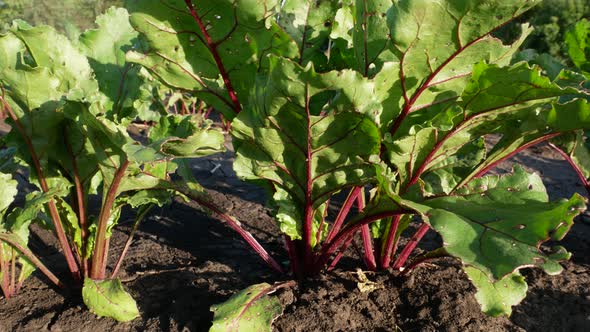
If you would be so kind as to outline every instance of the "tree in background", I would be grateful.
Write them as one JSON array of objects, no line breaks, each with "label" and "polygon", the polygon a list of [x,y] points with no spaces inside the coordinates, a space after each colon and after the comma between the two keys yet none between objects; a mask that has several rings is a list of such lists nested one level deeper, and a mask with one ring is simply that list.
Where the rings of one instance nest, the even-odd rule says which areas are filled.
[{"label": "tree in background", "polygon": [[583,18],[590,19],[590,2],[587,0],[543,0],[543,2],[521,17],[507,26],[496,34],[503,39],[511,40],[520,35],[520,25],[525,22],[529,22],[535,29],[525,42],[522,48],[534,49],[538,54],[547,53],[564,64],[570,65],[564,43],[564,34],[573,26]]}]

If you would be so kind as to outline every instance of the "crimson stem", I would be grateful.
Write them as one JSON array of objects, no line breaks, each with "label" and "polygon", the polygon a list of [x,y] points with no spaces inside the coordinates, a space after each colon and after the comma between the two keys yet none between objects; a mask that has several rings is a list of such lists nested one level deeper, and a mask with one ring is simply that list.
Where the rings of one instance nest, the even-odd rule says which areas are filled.
[{"label": "crimson stem", "polygon": [[[377,267],[376,261],[374,253],[371,233],[370,228],[368,224],[364,224],[361,228],[361,234],[363,242],[364,258],[365,263],[368,269],[372,271],[376,271]],[[361,194],[357,196],[357,206],[360,214],[364,210],[365,206],[364,195],[364,189],[361,189]]]},{"label": "crimson stem", "polygon": [[141,222],[149,212],[154,206],[154,204],[151,204],[145,207],[142,207],[142,209],[137,216],[131,231],[129,235],[122,251],[116,263],[110,278],[112,279],[116,278],[123,261],[132,242],[135,234]]},{"label": "crimson stem", "polygon": [[423,223],[412,237],[408,243],[404,248],[394,263],[393,266],[394,269],[400,269],[406,262],[412,252],[423,237],[426,234],[430,227],[427,223]]},{"label": "crimson stem", "polygon": [[188,197],[215,214],[224,221],[245,240],[256,253],[272,268],[279,273],[283,273],[284,272],[281,266],[276,261],[260,244],[249,232],[244,229],[239,221],[224,212],[212,203],[188,191],[178,187],[174,187],[177,191]]},{"label": "crimson stem", "polygon": [[336,250],[349,240],[362,226],[378,220],[394,216],[400,214],[404,214],[411,213],[411,211],[403,209],[383,212],[373,215],[369,215],[357,222],[346,227],[340,232],[335,237],[332,241],[324,246],[316,263],[316,267],[318,269],[326,264],[331,256],[336,252]]},{"label": "crimson stem", "polygon": [[571,155],[570,155],[560,148],[558,147],[554,144],[550,142],[547,144],[552,148],[564,158],[570,165],[574,170],[580,179],[588,194],[590,194],[590,184],[587,179],[582,170],[573,160]]},{"label": "crimson stem", "polygon": [[353,205],[361,191],[361,187],[354,187],[349,193],[335,220],[325,241],[328,243],[333,240],[333,239],[340,230]]},{"label": "crimson stem", "polygon": [[105,197],[99,217],[96,235],[95,246],[91,262],[90,278],[97,280],[101,280],[105,278],[106,274],[106,266],[108,258],[108,240],[106,237],[107,233],[108,221],[117,196],[118,190],[122,180],[129,165],[129,161],[125,160],[115,173],[111,184]]},{"label": "crimson stem", "polygon": [[[15,240],[9,235],[0,233],[0,240],[7,242],[10,246],[14,248],[27,258],[30,262],[34,265],[53,283],[60,288],[64,286],[59,279],[48,269],[45,266],[29,249],[21,245],[19,241]],[[8,274],[3,273],[4,277]],[[0,259],[1,262],[1,256]]]},{"label": "crimson stem", "polygon": [[393,256],[397,250],[398,241],[399,237],[396,237],[402,215],[395,215],[392,220],[391,223],[385,244],[383,250],[381,257],[381,268],[386,269],[390,267],[391,260]]},{"label": "crimson stem", "polygon": [[[81,280],[79,267],[68,240],[59,215],[57,207],[54,200],[52,198],[48,203],[48,209],[55,228],[55,232],[66,259],[67,264],[74,280],[79,281]],[[0,98],[2,100],[4,112],[8,113],[8,114],[14,123],[20,135],[21,135],[28,150],[42,190],[46,193],[49,189],[38,156],[30,138],[27,134],[25,129],[20,121],[4,98],[4,89],[2,89],[2,95]]]}]

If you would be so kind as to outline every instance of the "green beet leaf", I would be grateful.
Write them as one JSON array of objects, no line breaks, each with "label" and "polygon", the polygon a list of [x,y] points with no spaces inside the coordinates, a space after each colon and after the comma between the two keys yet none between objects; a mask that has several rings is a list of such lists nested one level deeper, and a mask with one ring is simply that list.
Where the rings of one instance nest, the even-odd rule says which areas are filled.
[{"label": "green beet leaf", "polygon": [[273,0],[255,1],[193,1],[194,17],[190,12],[185,1],[176,0],[143,1],[129,0],[127,6],[131,13],[131,24],[147,41],[149,49],[146,53],[130,52],[126,55],[129,61],[143,65],[168,85],[193,92],[196,96],[223,113],[226,117],[231,118],[242,108],[241,104],[247,100],[253,79],[258,71],[267,66],[266,55],[276,54],[296,56],[297,47],[286,32],[270,19],[276,12],[280,1]]},{"label": "green beet leaf", "polygon": [[524,25],[522,36],[511,45],[503,45],[501,41],[491,36],[492,32],[535,5],[535,1],[516,0],[491,3],[487,2],[446,0],[439,3],[434,7],[429,0],[404,0],[396,3],[387,14],[392,43],[400,63],[398,76],[401,82],[399,92],[401,108],[392,108],[390,118],[394,119],[399,114],[455,101],[467,83],[472,72],[473,64],[483,60],[493,64],[506,65],[532,29]]},{"label": "green beet leaf", "polygon": [[127,62],[125,58],[126,52],[139,47],[137,38],[138,34],[131,26],[129,22],[129,14],[125,9],[113,7],[95,20],[99,28],[85,31],[79,38],[79,44],[82,51],[87,57],[99,86],[100,91],[106,99],[103,103],[103,107],[107,110],[112,118],[117,117],[120,121],[126,119],[131,120],[130,115],[135,115],[133,102],[139,98],[140,91],[139,87],[143,79],[139,74],[140,67]]},{"label": "green beet leaf", "polygon": [[516,272],[509,274],[501,279],[496,281],[491,281],[486,274],[475,268],[471,267],[465,267],[464,270],[468,277],[478,290],[475,296],[482,309],[482,311],[488,315],[495,317],[503,315],[510,316],[512,312],[512,306],[519,304],[525,298],[528,287],[523,276]]},{"label": "green beet leaf", "polygon": [[486,274],[490,280],[498,280],[523,267],[538,266],[550,274],[559,273],[562,269],[558,262],[568,256],[559,249],[554,255],[545,255],[539,247],[545,241],[562,239],[573,224],[573,218],[585,209],[585,200],[576,193],[570,200],[548,203],[544,187],[538,175],[530,175],[516,167],[514,174],[500,177],[496,176],[487,176],[472,182],[466,187],[461,188],[455,195],[427,200],[422,203],[431,208],[426,214],[432,227],[442,235],[444,249],[451,255],[460,258],[463,264],[474,267]]},{"label": "green beet leaf", "polygon": [[[125,62],[125,52],[134,45],[137,33],[130,28],[127,11],[113,9],[97,19],[100,28],[83,33],[77,46],[48,26],[32,27],[23,22],[16,22],[6,34],[0,35],[0,82],[2,90],[2,111],[9,116],[8,124],[14,127],[3,141],[16,152],[16,156],[23,166],[28,166],[31,183],[44,191],[41,198],[51,221],[47,223],[57,234],[71,272],[91,265],[90,271],[80,271],[101,280],[105,273],[108,244],[112,229],[117,223],[123,205],[131,205],[134,209],[144,205],[161,205],[168,202],[174,188],[168,181],[177,168],[173,159],[208,155],[223,150],[224,137],[221,132],[212,128],[209,122],[193,117],[186,117],[187,126],[177,125],[181,120],[165,117],[163,122],[170,121],[168,128],[151,138],[147,148],[137,143],[127,131],[127,126],[135,117],[128,110],[139,97],[140,81],[139,67]],[[16,222],[30,215],[29,223],[36,217],[41,205],[16,209],[10,215]],[[92,195],[103,196],[98,207],[91,206],[96,200]],[[82,259],[91,259],[93,264],[82,264]],[[100,210],[98,216],[91,213]]]},{"label": "green beet leaf", "polygon": [[160,119],[159,123],[150,130],[149,137],[149,144],[143,145],[138,142],[134,142],[125,146],[124,150],[135,160],[143,162],[148,162],[176,158],[193,158],[205,156],[226,150],[224,144],[225,138],[221,130],[215,129],[211,127],[211,121],[203,119],[198,116],[182,116],[168,115]]},{"label": "green beet leaf", "polygon": [[[35,66],[40,69],[45,68],[50,69],[52,80],[52,86],[61,92],[68,95],[72,100],[81,100],[95,95],[98,89],[98,85],[93,76],[93,72],[86,57],[67,38],[48,26],[32,27],[22,21],[20,22],[15,22],[11,30],[12,34],[20,39],[26,46],[35,62]],[[29,84],[30,81],[22,81],[21,84]],[[60,47],[55,47],[55,45],[60,45]],[[38,81],[36,86],[40,85]]]},{"label": "green beet leaf", "polygon": [[[311,62],[321,71],[328,68],[329,56],[329,52],[323,52],[328,46],[333,23],[333,19],[339,6],[340,1],[334,0],[321,1],[307,0],[287,0],[282,2],[277,14],[277,23],[287,32],[299,49],[298,54],[295,59],[299,64],[304,65]],[[287,54],[281,54],[283,57]]]},{"label": "green beet leaf", "polygon": [[283,309],[278,298],[268,294],[274,288],[266,283],[251,286],[234,295],[224,303],[213,305],[211,308],[214,314],[213,324],[209,331],[212,332],[228,332],[232,331],[248,332],[271,331],[271,324],[278,316],[282,314]]},{"label": "green beet leaf", "polygon": [[[277,60],[269,80],[259,82],[259,102],[251,109],[246,109],[234,120],[232,133],[235,138],[237,156],[234,167],[239,177],[249,180],[267,180],[280,189],[275,196],[279,209],[279,221],[288,222],[280,228],[294,232],[301,228],[301,223],[314,214],[310,209],[317,210],[334,193],[346,187],[365,184],[375,177],[375,168],[370,157],[379,153],[380,136],[377,128],[370,119],[358,113],[347,111],[331,111],[325,96],[340,89],[328,77],[315,73],[311,67],[303,68],[288,60]],[[298,232],[287,234],[294,239],[302,238],[302,234]]]},{"label": "green beet leaf", "polygon": [[98,281],[86,278],[84,282],[84,286],[82,290],[82,294],[85,305],[95,314],[100,317],[109,317],[122,322],[127,322],[139,317],[139,312],[136,304],[132,297],[125,291],[119,279]]}]

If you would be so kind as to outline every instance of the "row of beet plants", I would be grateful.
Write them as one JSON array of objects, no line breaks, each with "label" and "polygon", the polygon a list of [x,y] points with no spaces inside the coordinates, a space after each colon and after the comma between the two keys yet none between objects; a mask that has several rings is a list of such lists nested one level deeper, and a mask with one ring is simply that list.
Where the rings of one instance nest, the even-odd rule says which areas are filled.
[{"label": "row of beet plants", "polygon": [[[567,153],[566,147],[577,146],[590,124],[590,110],[584,76],[565,70],[551,74],[537,66],[511,60],[533,28],[523,24],[520,38],[502,42],[492,34],[540,1],[380,0],[263,0],[144,1],[127,0],[127,11],[113,9],[98,20],[99,28],[82,34],[78,41],[70,42],[48,27],[33,28],[19,21],[0,40],[2,107],[13,129],[5,139],[18,163],[1,165],[3,171],[25,166],[29,171],[29,182],[38,189],[27,196],[24,208],[9,207],[18,190],[9,175],[1,190],[5,203],[0,210],[11,210],[2,221],[1,278],[5,294],[13,294],[35,265],[57,284],[61,283],[26,247],[28,225],[34,219],[56,232],[75,284],[80,284],[85,302],[95,313],[129,321],[138,315],[137,307],[116,279],[121,260],[107,270],[108,241],[124,204],[136,208],[139,222],[151,206],[165,204],[175,193],[195,200],[233,227],[274,270],[285,271],[236,220],[216,207],[192,177],[184,158],[203,156],[223,150],[223,134],[199,116],[162,115],[142,145],[128,135],[126,128],[135,116],[148,77],[155,77],[171,89],[187,93],[222,113],[230,125],[236,157],[234,168],[239,177],[265,187],[286,249],[291,273],[297,281],[333,268],[357,236],[362,240],[366,269],[408,272],[423,261],[443,256],[456,257],[477,289],[476,297],[487,315],[506,315],[525,297],[527,285],[519,269],[536,266],[551,274],[559,273],[570,254],[561,246],[541,246],[546,240],[562,240],[587,202],[580,195],[550,203],[541,178],[516,166],[512,175],[485,175],[499,163],[535,144],[549,142]],[[213,329],[266,328],[283,309],[269,293],[286,284],[252,286],[216,308]],[[442,236],[443,247],[410,259],[419,241],[431,229]],[[489,134],[499,138],[494,145],[484,140]],[[176,171],[183,180],[175,183],[169,176]],[[100,209],[90,209],[88,205],[100,200]],[[20,262],[20,277],[16,275],[15,262]],[[402,248],[400,237],[410,235]]]}]

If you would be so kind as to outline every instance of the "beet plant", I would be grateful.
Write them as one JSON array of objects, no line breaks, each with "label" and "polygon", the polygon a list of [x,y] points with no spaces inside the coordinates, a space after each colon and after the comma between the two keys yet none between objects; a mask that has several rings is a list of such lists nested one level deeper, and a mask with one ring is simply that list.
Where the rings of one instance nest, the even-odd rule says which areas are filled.
[{"label": "beet plant", "polygon": [[[291,272],[299,279],[332,268],[358,233],[362,240],[367,268],[407,271],[426,259],[447,255],[458,258],[478,291],[477,298],[486,314],[505,315],[525,296],[527,286],[519,271],[522,267],[539,267],[552,274],[562,271],[559,262],[570,257],[565,248],[541,246],[545,241],[562,239],[573,224],[573,218],[585,209],[585,200],[578,194],[569,199],[550,203],[539,174],[531,174],[516,166],[513,173],[501,176],[486,174],[498,164],[530,146],[587,129],[590,109],[584,97],[586,91],[564,80],[545,77],[541,68],[522,62],[511,64],[511,59],[533,28],[525,24],[518,39],[506,42],[494,37],[493,33],[535,5],[538,1],[381,0],[365,1],[185,1],[163,0],[147,2],[129,0],[132,24],[149,46],[146,52],[130,51],[126,59],[142,65],[168,85],[189,91],[233,119],[231,132],[236,155],[234,166],[238,176],[266,187],[289,255]],[[444,243],[440,249],[409,260],[418,242],[430,229],[440,234]],[[405,247],[397,248],[405,231],[413,231]],[[421,221],[415,230],[408,226],[416,218]],[[495,144],[485,141],[486,136],[498,138]],[[331,213],[332,206],[339,206],[339,212]]]},{"label": "beet plant", "polygon": [[[35,266],[57,285],[80,289],[85,303],[94,313],[124,321],[133,319],[139,315],[135,302],[124,290],[117,275],[137,225],[151,207],[165,205],[179,190],[223,215],[207,198],[205,191],[190,176],[189,164],[180,158],[200,157],[224,150],[224,134],[201,116],[162,115],[141,144],[126,131],[129,123],[142,115],[137,112],[137,104],[146,101],[141,99],[146,77],[140,74],[141,67],[125,61],[125,52],[139,46],[136,33],[128,23],[128,13],[123,9],[112,9],[96,20],[100,28],[84,32],[78,41],[72,42],[48,26],[33,27],[22,21],[15,21],[6,34],[0,36],[0,108],[12,130],[3,139],[21,167],[28,171],[28,181],[34,190],[27,197],[24,208],[10,207],[16,192],[16,182],[2,173],[0,216],[0,278],[3,291],[7,297],[13,296]],[[72,278],[57,279],[27,248],[28,226],[33,220],[38,220],[55,233]],[[108,262],[110,238],[125,206],[129,206],[137,212],[134,228],[117,261]],[[172,181],[171,174],[177,171],[193,182],[177,184]],[[230,223],[238,223],[227,216]]]}]

